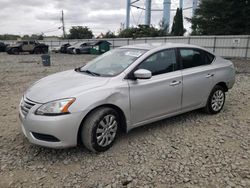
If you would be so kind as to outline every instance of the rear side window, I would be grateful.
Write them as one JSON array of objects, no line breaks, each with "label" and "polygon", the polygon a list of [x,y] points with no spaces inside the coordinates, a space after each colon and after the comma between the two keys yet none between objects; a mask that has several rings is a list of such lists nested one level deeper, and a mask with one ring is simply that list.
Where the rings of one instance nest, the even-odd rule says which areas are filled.
[{"label": "rear side window", "polygon": [[24,46],[25,45],[28,45],[28,42],[27,41],[23,41]]},{"label": "rear side window", "polygon": [[215,57],[211,54],[202,50],[194,49],[180,49],[180,54],[181,58],[182,66],[183,69],[195,67],[204,65],[211,64],[214,58]]},{"label": "rear side window", "polygon": [[215,56],[209,53],[204,51],[205,58],[206,64],[211,64],[213,61],[215,57]]}]

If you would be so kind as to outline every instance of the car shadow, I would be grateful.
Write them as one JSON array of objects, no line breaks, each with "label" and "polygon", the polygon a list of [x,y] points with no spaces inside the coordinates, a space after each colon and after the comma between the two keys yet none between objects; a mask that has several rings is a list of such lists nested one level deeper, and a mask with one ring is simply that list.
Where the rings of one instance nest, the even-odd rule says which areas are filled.
[{"label": "car shadow", "polygon": [[82,158],[84,155],[84,158],[93,157],[98,157],[97,158],[101,155],[109,155],[113,152],[118,152],[119,155],[119,151],[116,150],[122,147],[126,147],[127,142],[131,139],[135,139],[144,135],[145,135],[145,132],[149,132],[152,130],[158,130],[163,131],[167,127],[174,127],[176,124],[179,125],[184,123],[186,119],[190,120],[190,119],[194,120],[197,119],[202,116],[207,116],[207,115],[199,110],[194,110],[196,111],[193,111],[182,114],[152,123],[141,126],[133,129],[127,133],[119,133],[119,135],[113,147],[108,150],[108,151],[101,153],[94,153],[89,151],[82,146],[81,145],[74,148],[58,149],[53,149],[40,146],[37,146],[29,143],[26,138],[22,138],[24,139],[23,141],[29,153],[29,155],[33,156],[34,160],[40,158],[40,160],[46,159],[50,158],[52,162],[53,161],[60,161],[58,162],[65,160],[65,158],[80,157]]}]

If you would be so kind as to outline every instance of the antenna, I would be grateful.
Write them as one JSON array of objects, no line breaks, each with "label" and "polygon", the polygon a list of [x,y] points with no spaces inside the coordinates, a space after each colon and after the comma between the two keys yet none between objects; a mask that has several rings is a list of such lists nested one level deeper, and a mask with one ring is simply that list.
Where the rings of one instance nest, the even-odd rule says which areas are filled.
[{"label": "antenna", "polygon": [[62,9],[62,15],[61,19],[62,23],[62,27],[61,27],[63,31],[63,37],[65,40],[66,36],[65,28],[64,17],[64,13]]}]

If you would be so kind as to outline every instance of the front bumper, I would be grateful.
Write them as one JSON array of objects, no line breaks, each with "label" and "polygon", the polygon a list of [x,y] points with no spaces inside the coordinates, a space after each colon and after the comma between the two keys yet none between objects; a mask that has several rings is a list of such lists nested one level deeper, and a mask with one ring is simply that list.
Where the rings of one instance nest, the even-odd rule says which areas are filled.
[{"label": "front bumper", "polygon": [[[19,114],[19,118],[20,116],[22,130],[24,134],[28,139],[31,143],[42,146],[53,148],[64,148],[73,147],[77,145],[78,131],[82,120],[81,113],[74,113],[65,115],[55,116],[47,116],[35,115],[35,110],[40,106],[39,104],[32,107],[26,116],[22,112],[20,108]],[[46,139],[37,138],[35,135],[37,133],[43,135],[47,135],[59,139],[56,141],[49,141]]]}]

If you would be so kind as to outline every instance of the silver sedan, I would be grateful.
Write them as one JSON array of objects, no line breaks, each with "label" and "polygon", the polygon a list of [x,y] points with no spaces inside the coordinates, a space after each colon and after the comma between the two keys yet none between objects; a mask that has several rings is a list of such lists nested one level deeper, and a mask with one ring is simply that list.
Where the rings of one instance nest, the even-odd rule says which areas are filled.
[{"label": "silver sedan", "polygon": [[104,151],[112,146],[119,130],[128,131],[136,127],[189,111],[202,108],[209,114],[216,114],[222,110],[225,100],[225,93],[234,86],[235,78],[235,70],[232,63],[200,47],[191,45],[167,43],[165,44],[146,44],[127,46],[112,50],[93,60],[84,66],[48,76],[34,83],[25,93],[20,104],[20,115],[23,133],[31,143],[47,147],[58,148],[72,147],[82,143],[87,149],[96,152]]}]

